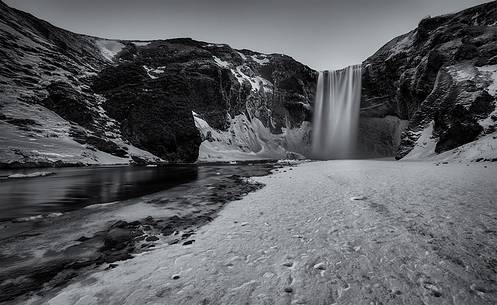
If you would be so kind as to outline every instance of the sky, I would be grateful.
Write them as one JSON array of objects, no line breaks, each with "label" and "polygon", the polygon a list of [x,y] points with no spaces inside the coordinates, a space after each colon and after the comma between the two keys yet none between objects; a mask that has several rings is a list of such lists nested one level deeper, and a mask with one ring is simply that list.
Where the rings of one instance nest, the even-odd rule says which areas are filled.
[{"label": "sky", "polygon": [[164,39],[180,37],[187,37],[208,42],[228,44],[237,49],[249,49],[265,53],[284,53],[317,70],[337,69],[350,65],[360,63],[390,40],[415,28],[420,20],[428,15],[433,16],[454,12],[489,1],[475,0],[265,0],[82,0],[4,0],[8,5],[28,12],[55,25],[74,32],[107,38],[138,40]]}]

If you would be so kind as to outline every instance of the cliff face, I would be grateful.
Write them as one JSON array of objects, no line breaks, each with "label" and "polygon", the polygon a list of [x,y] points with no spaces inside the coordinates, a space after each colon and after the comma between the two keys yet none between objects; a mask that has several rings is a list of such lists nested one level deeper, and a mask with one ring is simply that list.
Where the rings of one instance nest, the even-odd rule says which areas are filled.
[{"label": "cliff face", "polygon": [[[0,133],[3,142],[0,148],[0,163],[1,167],[128,163],[218,161],[261,159],[297,158],[310,155],[310,122],[317,78],[317,72],[285,55],[259,53],[247,50],[236,50],[226,45],[202,42],[184,38],[152,41],[123,41],[103,39],[76,34],[55,27],[28,14],[12,9],[0,2]],[[497,92],[497,2],[491,2],[455,14],[423,19],[415,30],[392,40],[364,62],[359,145],[363,157],[396,155],[398,159],[434,158],[456,154],[470,160],[495,159],[497,115],[495,104]]]},{"label": "cliff face", "polygon": [[[403,133],[396,157],[411,159],[431,157],[455,149],[454,153],[467,155],[470,159],[484,158],[497,148],[489,144],[492,136],[495,143],[495,132],[497,124],[497,114],[495,110],[497,71],[497,2],[493,1],[455,14],[423,19],[416,30],[394,39],[388,43],[363,63],[363,87],[362,114],[364,118],[380,118],[389,116],[409,121],[407,128]],[[482,153],[468,152],[465,144],[481,140],[481,144],[476,147]],[[470,149],[475,149],[474,142]]]},{"label": "cliff face", "polygon": [[123,163],[135,162],[144,163],[160,161],[183,162],[223,160],[242,158],[268,158],[295,157],[306,152],[309,142],[309,124],[311,106],[317,73],[287,56],[276,54],[267,55],[246,50],[235,50],[226,45],[211,44],[187,39],[176,39],[141,42],[110,40],[76,34],[55,27],[28,14],[12,9],[0,2],[0,91],[0,113],[1,135],[5,143],[0,149],[0,161],[3,167],[53,165]]},{"label": "cliff face", "polygon": [[[116,64],[106,68],[97,75],[92,89],[106,98],[105,108],[109,115],[122,123],[121,129],[135,145],[159,155],[166,155],[168,159],[177,160],[181,156],[188,156],[188,160],[195,160],[199,149],[199,159],[208,161],[244,158],[280,158],[292,153],[304,153],[307,140],[305,133],[298,139],[299,145],[292,146],[288,137],[292,131],[308,125],[313,96],[316,76],[314,71],[284,55],[268,55],[245,50],[235,50],[226,45],[211,44],[187,39],[174,39],[139,43],[123,42],[124,48],[114,59]],[[185,148],[177,152],[176,148],[180,142]],[[156,129],[164,126],[158,137]],[[164,109],[151,109],[152,105]],[[164,120],[166,124],[161,124],[157,120]],[[177,120],[176,124],[168,124],[173,120]]]}]

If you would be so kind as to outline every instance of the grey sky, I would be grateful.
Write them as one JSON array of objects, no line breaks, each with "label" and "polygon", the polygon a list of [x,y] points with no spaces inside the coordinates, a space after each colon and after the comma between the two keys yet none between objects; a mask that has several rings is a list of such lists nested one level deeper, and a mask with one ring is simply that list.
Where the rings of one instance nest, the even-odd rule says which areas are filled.
[{"label": "grey sky", "polygon": [[415,28],[419,20],[428,15],[433,16],[453,12],[489,1],[480,0],[315,0],[138,0],[5,0],[8,5],[31,13],[58,26],[75,32],[110,38],[147,40],[180,37],[188,37],[209,42],[226,43],[236,48],[245,48],[267,53],[283,53],[291,56],[315,69],[334,69],[361,62],[392,38]]}]

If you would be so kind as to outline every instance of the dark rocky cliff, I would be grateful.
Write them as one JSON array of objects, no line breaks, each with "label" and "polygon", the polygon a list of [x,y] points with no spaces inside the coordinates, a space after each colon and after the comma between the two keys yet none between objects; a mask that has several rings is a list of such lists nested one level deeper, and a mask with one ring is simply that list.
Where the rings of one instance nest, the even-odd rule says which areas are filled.
[{"label": "dark rocky cliff", "polygon": [[[0,1],[0,91],[0,121],[4,143],[0,149],[0,162],[5,166],[123,163],[133,162],[146,163],[162,160],[173,162],[195,162],[201,153],[201,160],[223,159],[223,155],[238,153],[255,158],[276,158],[303,153],[308,142],[310,111],[315,88],[316,72],[285,55],[256,53],[248,50],[236,50],[226,45],[206,43],[189,39],[176,39],[141,42],[109,40],[72,33],[53,26],[29,14],[12,9]],[[302,130],[297,136],[292,133],[293,129]]]},{"label": "dark rocky cliff", "polygon": [[[0,150],[0,163],[2,167],[130,163],[215,161],[220,160],[297,158],[309,155],[311,114],[317,77],[317,72],[285,55],[259,53],[248,50],[236,50],[226,45],[196,41],[187,38],[151,41],[133,41],[111,40],[77,34],[60,29],[29,14],[12,9],[0,2],[0,135],[3,141]],[[497,89],[497,2],[491,2],[455,14],[423,19],[416,29],[391,41],[363,63],[363,90],[359,140],[361,157],[395,155],[399,158],[416,159],[430,157],[460,149],[457,153],[471,159],[491,158],[495,151],[497,115],[495,108]],[[472,143],[478,153],[468,152],[467,145]]]},{"label": "dark rocky cliff", "polygon": [[496,96],[495,86],[497,66],[497,2],[495,1],[453,14],[423,19],[416,30],[396,38],[388,43],[363,63],[363,117],[380,117],[393,116],[410,122],[403,135],[397,153],[397,158],[404,158],[417,146],[416,152],[422,155],[432,153],[439,154],[494,133],[496,126],[495,104]]}]

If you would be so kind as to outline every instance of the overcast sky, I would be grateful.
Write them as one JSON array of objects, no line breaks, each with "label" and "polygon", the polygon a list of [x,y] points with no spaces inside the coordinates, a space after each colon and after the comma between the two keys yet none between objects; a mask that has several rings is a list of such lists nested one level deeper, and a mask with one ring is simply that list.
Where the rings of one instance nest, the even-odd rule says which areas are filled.
[{"label": "overcast sky", "polygon": [[178,37],[188,37],[209,42],[226,43],[235,48],[245,48],[266,53],[284,53],[315,69],[335,69],[361,62],[394,37],[415,28],[420,19],[428,15],[433,16],[452,12],[490,1],[472,0],[268,0],[83,0],[5,0],[8,5],[31,13],[58,26],[75,32],[108,38],[145,40],[152,39],[164,39]]}]

